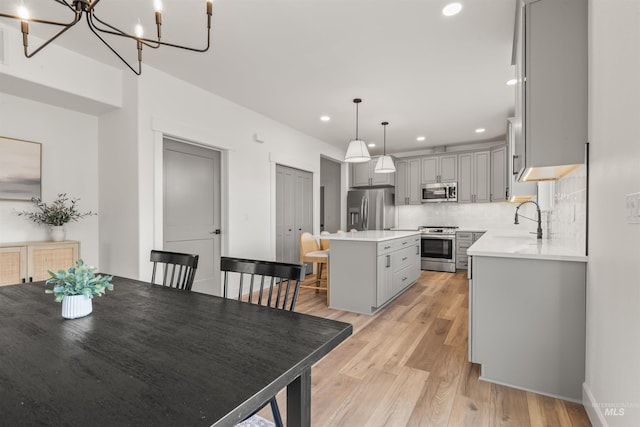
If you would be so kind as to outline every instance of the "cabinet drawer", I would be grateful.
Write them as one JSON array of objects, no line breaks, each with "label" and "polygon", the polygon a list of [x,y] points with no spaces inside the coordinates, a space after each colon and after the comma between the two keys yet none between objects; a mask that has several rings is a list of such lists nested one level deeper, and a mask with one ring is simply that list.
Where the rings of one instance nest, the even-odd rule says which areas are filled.
[{"label": "cabinet drawer", "polygon": [[395,250],[394,248],[394,244],[395,240],[389,240],[391,241],[379,242],[377,245],[377,252],[378,256],[386,254],[391,252]]},{"label": "cabinet drawer", "polygon": [[392,263],[393,271],[396,272],[405,268],[415,262],[416,256],[416,250],[415,246],[411,246],[400,250],[395,251],[392,255]]},{"label": "cabinet drawer", "polygon": [[466,250],[474,243],[472,241],[468,240],[458,240],[457,243],[457,251],[460,252],[465,252],[466,254]]},{"label": "cabinet drawer", "polygon": [[411,271],[411,267],[410,265],[402,269],[393,273],[392,286],[392,292],[394,295],[398,292],[410,285],[413,281]]},{"label": "cabinet drawer", "polygon": [[460,240],[464,239],[473,240],[473,233],[471,232],[458,232],[456,233],[456,237],[459,241]]},{"label": "cabinet drawer", "polygon": [[465,256],[459,256],[456,261],[456,268],[461,269],[467,269],[468,267],[468,258],[465,254]]}]

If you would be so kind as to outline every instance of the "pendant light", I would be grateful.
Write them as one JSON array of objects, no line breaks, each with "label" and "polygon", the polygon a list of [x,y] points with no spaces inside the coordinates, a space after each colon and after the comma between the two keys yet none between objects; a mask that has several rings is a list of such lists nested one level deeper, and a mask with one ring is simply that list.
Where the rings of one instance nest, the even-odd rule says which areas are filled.
[{"label": "pendant light", "polygon": [[370,160],[370,155],[367,148],[365,141],[358,139],[358,104],[362,102],[362,100],[357,98],[352,101],[356,104],[356,135],[355,139],[351,140],[348,146],[347,151],[345,157],[345,162],[356,163],[366,162]]},{"label": "pendant light", "polygon": [[396,171],[395,165],[391,156],[386,155],[386,126],[390,123],[386,122],[382,122],[383,128],[384,129],[383,156],[379,157],[374,170],[375,173],[392,173]]}]

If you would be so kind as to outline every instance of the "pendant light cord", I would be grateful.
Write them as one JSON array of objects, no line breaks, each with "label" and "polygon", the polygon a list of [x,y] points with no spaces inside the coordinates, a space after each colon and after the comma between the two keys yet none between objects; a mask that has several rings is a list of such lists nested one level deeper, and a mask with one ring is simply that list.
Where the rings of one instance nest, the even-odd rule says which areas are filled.
[{"label": "pendant light cord", "polygon": [[358,111],[359,111],[358,107],[358,103],[356,103],[356,140],[358,140],[358,124],[359,118]]}]

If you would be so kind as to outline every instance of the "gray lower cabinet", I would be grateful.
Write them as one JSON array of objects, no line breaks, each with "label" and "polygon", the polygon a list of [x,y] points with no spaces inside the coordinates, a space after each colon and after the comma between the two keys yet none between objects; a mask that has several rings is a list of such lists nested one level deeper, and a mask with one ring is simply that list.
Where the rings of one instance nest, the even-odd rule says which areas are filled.
[{"label": "gray lower cabinet", "polygon": [[481,379],[572,401],[581,402],[585,370],[586,262],[473,256],[471,260],[469,286],[469,325],[470,361],[481,364]]},{"label": "gray lower cabinet", "polygon": [[484,232],[461,231],[456,233],[456,269],[468,269],[468,257],[467,252],[468,248],[484,234]]},{"label": "gray lower cabinet", "polygon": [[330,308],[368,314],[373,314],[406,289],[417,281],[420,274],[420,235],[382,241],[332,240],[330,252]]}]

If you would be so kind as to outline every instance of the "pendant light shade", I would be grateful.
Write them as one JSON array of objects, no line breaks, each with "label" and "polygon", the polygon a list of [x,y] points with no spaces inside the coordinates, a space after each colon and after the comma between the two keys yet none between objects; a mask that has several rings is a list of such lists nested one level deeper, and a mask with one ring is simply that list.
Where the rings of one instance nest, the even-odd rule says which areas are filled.
[{"label": "pendant light shade", "polygon": [[391,156],[386,155],[386,126],[390,123],[386,122],[382,122],[384,130],[383,156],[379,157],[379,158],[374,169],[374,173],[392,173],[396,171],[395,165]]},{"label": "pendant light shade", "polygon": [[356,163],[366,162],[370,160],[370,155],[368,151],[366,143],[358,138],[358,104],[362,102],[362,100],[357,98],[352,101],[356,104],[356,135],[355,139],[351,140],[348,146],[347,151],[345,157],[345,162]]}]

